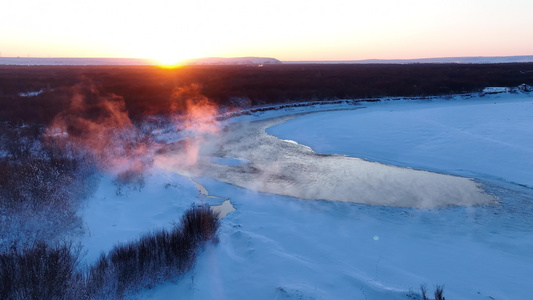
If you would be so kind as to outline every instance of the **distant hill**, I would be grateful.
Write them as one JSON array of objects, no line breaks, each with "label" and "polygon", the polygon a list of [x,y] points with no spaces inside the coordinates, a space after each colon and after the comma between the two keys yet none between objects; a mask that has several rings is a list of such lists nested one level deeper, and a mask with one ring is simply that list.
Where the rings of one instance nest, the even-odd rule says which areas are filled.
[{"label": "distant hill", "polygon": [[[192,65],[252,65],[275,64],[377,64],[385,64],[446,63],[469,64],[519,63],[533,62],[533,55],[529,56],[509,56],[487,57],[455,57],[433,58],[411,59],[381,59],[321,61],[279,61],[278,59],[267,57],[241,57],[223,58],[215,57],[192,59],[184,61],[185,64]],[[25,57],[0,57],[0,65],[102,65],[152,65],[156,64],[153,60],[129,58],[47,58]]]},{"label": "distant hill", "polygon": [[484,57],[454,57],[432,58],[410,59],[373,59],[357,60],[335,61],[282,61],[286,64],[312,64],[316,63],[325,64],[402,64],[425,63],[447,63],[470,64],[481,64],[504,63],[518,63],[533,62],[533,55],[531,56],[506,56]]},{"label": "distant hill", "polygon": [[100,65],[149,65],[154,63],[149,60],[145,59],[125,58],[69,58],[49,58],[27,57],[0,57],[0,65],[25,65],[29,66],[34,65]]},{"label": "distant hill", "polygon": [[[26,57],[0,57],[0,65],[150,65],[157,64],[153,60],[129,58],[48,58]],[[281,62],[275,58],[263,57],[239,57],[225,58],[211,57],[209,58],[202,58],[186,60],[184,63],[190,65],[251,65],[274,64],[281,64]]]},{"label": "distant hill", "polygon": [[274,58],[264,57],[237,57],[227,58],[212,57],[208,58],[203,58],[187,60],[184,61],[184,64],[195,65],[252,65],[273,64],[281,64],[281,61]]}]

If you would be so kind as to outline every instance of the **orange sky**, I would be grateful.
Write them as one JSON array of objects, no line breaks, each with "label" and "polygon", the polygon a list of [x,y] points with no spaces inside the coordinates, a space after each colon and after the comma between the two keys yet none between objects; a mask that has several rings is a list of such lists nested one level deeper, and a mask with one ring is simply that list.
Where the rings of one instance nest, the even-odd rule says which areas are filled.
[{"label": "orange sky", "polygon": [[530,32],[533,27],[533,0],[484,1],[474,0],[402,0],[348,1],[334,0],[326,1],[274,0],[263,2],[246,0],[228,1],[203,0],[187,1],[154,0],[143,2],[101,0],[85,1],[50,0],[4,0],[0,12],[0,55],[4,57],[124,57],[157,59],[169,63],[189,58],[206,57],[264,56],[285,60],[329,60],[384,59],[468,56],[496,56],[533,55],[533,39]]}]

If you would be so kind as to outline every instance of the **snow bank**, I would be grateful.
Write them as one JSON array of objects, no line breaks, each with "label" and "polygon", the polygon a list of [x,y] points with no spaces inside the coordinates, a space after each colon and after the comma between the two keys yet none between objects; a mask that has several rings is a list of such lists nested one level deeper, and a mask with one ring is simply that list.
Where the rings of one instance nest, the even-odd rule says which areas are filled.
[{"label": "snow bank", "polygon": [[509,87],[485,87],[482,92],[486,94],[504,93],[511,91]]},{"label": "snow bank", "polygon": [[28,92],[20,92],[19,95],[21,97],[32,97],[37,96],[43,93],[44,91],[42,88],[41,90]]},{"label": "snow bank", "polygon": [[174,222],[178,222],[183,212],[196,201],[200,193],[191,181],[184,177],[175,174],[155,169],[144,175],[145,182],[143,186],[137,186],[129,184],[120,186],[109,176],[104,174],[94,195],[89,199],[80,213],[84,221],[86,234],[80,238],[86,252],[84,262],[91,263],[98,258],[101,252],[107,252],[116,244],[134,240],[149,232],[163,228],[170,228]]}]

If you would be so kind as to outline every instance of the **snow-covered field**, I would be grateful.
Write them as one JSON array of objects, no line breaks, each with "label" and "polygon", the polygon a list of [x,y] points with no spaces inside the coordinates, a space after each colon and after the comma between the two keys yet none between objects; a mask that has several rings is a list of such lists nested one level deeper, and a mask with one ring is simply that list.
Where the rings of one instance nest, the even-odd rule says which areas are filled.
[{"label": "snow-covered field", "polygon": [[[424,100],[401,100],[364,103],[360,105],[314,106],[237,117],[219,125],[227,129],[201,138],[198,147],[200,156],[194,165],[187,164],[179,154],[168,153],[155,158],[156,166],[146,174],[144,186],[124,186],[119,192],[111,177],[102,178],[97,191],[87,202],[82,212],[87,234],[80,240],[87,252],[84,260],[91,262],[118,242],[131,240],[148,231],[171,225],[193,203],[221,204],[228,198],[235,209],[222,219],[219,243],[206,246],[192,271],[181,278],[132,295],[130,299],[412,299],[417,297],[420,285],[426,283],[431,294],[435,284],[443,285],[446,299],[528,299],[533,269],[533,140],[533,94],[496,94],[482,97]],[[402,189],[403,198],[419,197],[432,199],[429,210],[405,200],[391,204],[378,198],[394,196],[394,189]],[[350,176],[357,176],[357,165],[347,165],[355,157],[366,159],[362,163],[370,172],[350,184]],[[348,201],[309,200],[312,193],[321,193],[319,199],[328,199],[341,192]],[[365,184],[371,190],[364,201],[349,193],[363,192]],[[272,128],[264,125],[268,118],[293,115],[272,123]],[[372,170],[387,170],[378,182]],[[267,134],[245,134],[266,128]],[[325,166],[316,161],[331,159]],[[334,156],[322,156],[315,153],[338,154]],[[405,180],[416,173],[416,180]],[[480,201],[471,202],[472,197],[480,197]],[[360,187],[351,191],[350,185]],[[345,166],[351,171],[342,173]]]}]

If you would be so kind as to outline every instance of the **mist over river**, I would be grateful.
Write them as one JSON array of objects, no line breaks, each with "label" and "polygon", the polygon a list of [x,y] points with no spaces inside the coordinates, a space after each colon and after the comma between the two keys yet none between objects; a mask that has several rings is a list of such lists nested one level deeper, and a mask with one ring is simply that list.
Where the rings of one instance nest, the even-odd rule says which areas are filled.
[{"label": "mist over river", "polygon": [[[198,156],[195,164],[183,164],[187,141],[181,141],[156,158],[159,165],[173,170],[180,174],[193,177],[207,177],[256,191],[296,197],[301,199],[339,201],[384,206],[395,206],[421,208],[432,208],[440,206],[461,205],[465,206],[494,203],[497,198],[485,192],[480,184],[472,179],[387,165],[346,156],[320,154],[313,151],[308,147],[289,140],[282,140],[266,133],[266,129],[296,117],[292,115],[251,122],[230,124],[217,134],[205,134],[191,138],[202,140],[198,145]],[[243,163],[233,163],[239,161]]]}]

